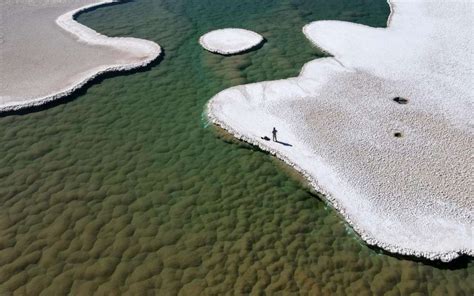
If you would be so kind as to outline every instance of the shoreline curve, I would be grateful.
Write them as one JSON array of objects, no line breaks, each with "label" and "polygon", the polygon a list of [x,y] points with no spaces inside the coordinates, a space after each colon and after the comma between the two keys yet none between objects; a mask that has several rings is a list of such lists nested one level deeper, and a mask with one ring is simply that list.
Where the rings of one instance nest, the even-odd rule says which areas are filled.
[{"label": "shoreline curve", "polygon": [[438,260],[447,263],[452,261],[463,255],[474,257],[474,253],[469,250],[453,250],[442,253],[430,252],[420,252],[415,250],[403,248],[393,245],[380,242],[369,235],[355,223],[353,221],[346,213],[346,209],[328,192],[319,185],[316,179],[312,177],[309,173],[280,152],[268,146],[256,141],[251,138],[241,134],[221,120],[213,114],[213,107],[210,102],[206,107],[206,113],[211,122],[215,125],[221,128],[237,139],[248,143],[259,148],[263,151],[267,152],[276,157],[301,174],[305,179],[317,192],[322,194],[328,205],[336,210],[338,214],[342,216],[344,222],[348,223],[358,236],[368,245],[378,247],[390,253],[399,254],[405,256],[413,256],[421,258],[425,258],[433,261]]},{"label": "shoreline curve", "polygon": [[83,75],[80,80],[71,86],[60,89],[48,95],[23,99],[20,101],[13,101],[0,105],[0,113],[9,112],[40,106],[70,95],[84,86],[89,82],[106,73],[127,71],[147,66],[159,57],[162,53],[162,49],[157,43],[148,40],[131,37],[109,37],[98,32],[76,21],[76,16],[81,13],[93,8],[115,3],[120,4],[121,0],[101,0],[101,1],[83,6],[65,13],[61,15],[55,20],[55,24],[68,33],[77,38],[77,41],[94,46],[103,46],[118,50],[127,51],[141,56],[143,60],[135,62],[117,64],[95,67]]}]

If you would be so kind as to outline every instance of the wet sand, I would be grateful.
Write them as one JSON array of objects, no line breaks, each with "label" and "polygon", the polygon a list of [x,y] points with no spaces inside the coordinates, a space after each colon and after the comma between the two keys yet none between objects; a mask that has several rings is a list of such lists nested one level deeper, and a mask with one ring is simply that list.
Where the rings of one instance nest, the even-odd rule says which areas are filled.
[{"label": "wet sand", "polygon": [[[387,28],[373,28],[362,25],[337,21],[318,21],[305,26],[303,31],[313,44],[334,56],[307,63],[297,78],[251,84],[230,88],[216,95],[208,104],[208,115],[214,123],[221,126],[236,136],[276,155],[304,174],[317,190],[324,193],[330,203],[336,208],[367,243],[395,253],[449,261],[463,254],[473,255],[473,166],[472,150],[474,140],[471,123],[473,92],[469,82],[473,82],[472,21],[473,3],[467,2],[419,1],[391,1],[392,12]],[[260,139],[264,135],[269,135],[274,125],[279,130],[280,142],[271,142]]]},{"label": "wet sand", "polygon": [[1,4],[3,31],[3,41],[0,51],[2,69],[0,73],[0,111],[14,110],[43,104],[61,97],[68,95],[91,79],[104,72],[128,70],[148,64],[160,55],[161,49],[155,42],[134,38],[110,38],[80,24],[74,20],[74,15],[99,5],[103,5],[114,1],[81,0],[77,1],[50,2],[46,1],[10,2]]}]

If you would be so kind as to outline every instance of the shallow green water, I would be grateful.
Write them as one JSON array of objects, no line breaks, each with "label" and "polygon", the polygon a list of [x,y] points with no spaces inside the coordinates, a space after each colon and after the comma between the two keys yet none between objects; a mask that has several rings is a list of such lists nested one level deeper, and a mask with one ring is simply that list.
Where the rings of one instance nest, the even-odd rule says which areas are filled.
[{"label": "shallow green water", "polygon": [[[79,93],[72,101],[26,115],[12,115],[0,118],[0,291],[21,295],[42,293],[46,295],[61,294],[147,294],[171,295],[271,293],[296,294],[411,295],[472,295],[474,264],[465,260],[450,266],[437,266],[381,254],[362,244],[337,215],[313,194],[278,161],[263,153],[221,138],[202,118],[203,105],[218,91],[237,84],[295,76],[305,62],[322,55],[302,36],[301,29],[304,24],[317,19],[338,19],[384,27],[388,14],[388,7],[384,0],[285,1],[187,0],[156,1],[136,1],[100,8],[81,15],[79,21],[109,36],[132,36],[154,40],[165,49],[164,60],[147,71],[105,79]],[[244,55],[223,57],[203,51],[197,42],[200,35],[210,30],[224,27],[242,27],[261,33],[268,41],[261,49]]]}]

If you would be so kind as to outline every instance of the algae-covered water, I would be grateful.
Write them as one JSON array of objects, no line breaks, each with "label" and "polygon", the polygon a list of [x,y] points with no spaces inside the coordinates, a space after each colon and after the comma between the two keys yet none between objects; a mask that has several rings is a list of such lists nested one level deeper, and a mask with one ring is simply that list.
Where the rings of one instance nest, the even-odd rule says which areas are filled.
[{"label": "algae-covered water", "polygon": [[[62,103],[27,114],[10,114],[0,118],[0,295],[37,295],[93,295],[153,295],[288,294],[307,295],[473,295],[474,265],[466,258],[448,266],[386,255],[363,244],[334,211],[328,207],[282,164],[267,154],[230,140],[208,125],[202,114],[205,103],[216,93],[232,85],[295,76],[305,62],[323,55],[302,36],[301,27],[311,21],[321,19],[336,19],[384,27],[390,10],[384,0],[170,0],[148,1],[142,0],[98,8],[78,16],[79,21],[109,36],[131,36],[153,40],[164,48],[165,54],[160,63],[137,73],[116,75],[99,80]],[[206,52],[197,43],[198,37],[206,31],[223,27],[239,27],[253,30],[263,35],[267,41],[260,49],[243,55],[223,57]]]}]

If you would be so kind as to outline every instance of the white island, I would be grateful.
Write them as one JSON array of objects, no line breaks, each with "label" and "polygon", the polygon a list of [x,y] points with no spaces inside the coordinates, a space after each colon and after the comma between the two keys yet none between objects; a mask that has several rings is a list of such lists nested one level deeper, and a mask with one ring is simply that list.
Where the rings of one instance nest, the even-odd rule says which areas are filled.
[{"label": "white island", "polygon": [[263,42],[263,37],[257,33],[248,30],[236,28],[227,28],[212,31],[207,33],[200,37],[199,42],[203,48],[211,52],[225,55],[229,55],[244,52],[257,46]]}]

